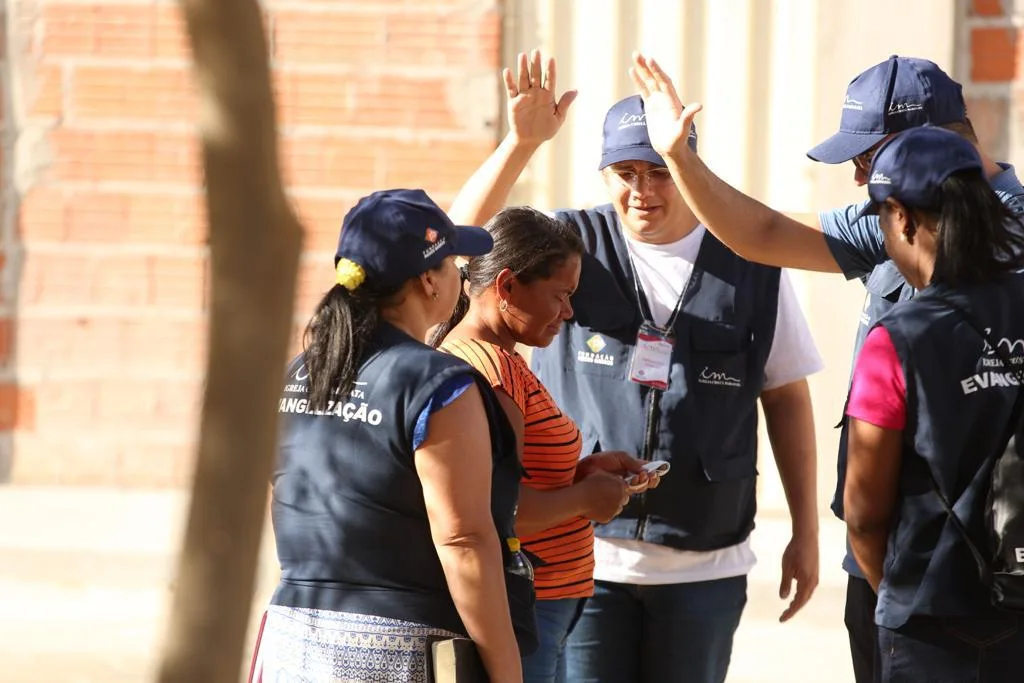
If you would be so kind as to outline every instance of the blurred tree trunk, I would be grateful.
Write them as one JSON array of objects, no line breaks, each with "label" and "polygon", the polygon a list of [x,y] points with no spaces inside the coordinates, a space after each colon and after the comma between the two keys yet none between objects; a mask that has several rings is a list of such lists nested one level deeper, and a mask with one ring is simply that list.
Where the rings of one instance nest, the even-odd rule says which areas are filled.
[{"label": "blurred tree trunk", "polygon": [[177,568],[177,583],[159,671],[159,683],[237,683],[239,676],[253,592],[269,477],[276,448],[277,404],[283,379],[293,314],[293,300],[302,230],[286,199],[278,167],[277,132],[262,14],[257,0],[180,0],[192,50],[201,106],[202,155],[205,174],[212,288],[205,390],[200,427],[198,456],[186,533]]}]

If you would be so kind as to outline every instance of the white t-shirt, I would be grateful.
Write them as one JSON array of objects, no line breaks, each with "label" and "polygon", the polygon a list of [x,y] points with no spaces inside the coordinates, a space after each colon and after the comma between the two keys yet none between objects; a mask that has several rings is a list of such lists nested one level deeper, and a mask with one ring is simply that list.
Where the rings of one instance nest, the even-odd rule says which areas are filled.
[{"label": "white t-shirt", "polygon": [[[709,552],[684,551],[638,540],[595,538],[595,578],[604,581],[647,585],[698,582],[746,575],[757,562],[748,540],[733,546]],[[665,325],[692,272],[706,229],[700,225],[688,235],[675,243],[655,245],[635,241],[626,235],[628,248],[656,324]],[[805,378],[821,370],[823,363],[811,335],[787,273],[783,271],[780,283],[776,328],[766,365],[764,389],[776,388]]]}]

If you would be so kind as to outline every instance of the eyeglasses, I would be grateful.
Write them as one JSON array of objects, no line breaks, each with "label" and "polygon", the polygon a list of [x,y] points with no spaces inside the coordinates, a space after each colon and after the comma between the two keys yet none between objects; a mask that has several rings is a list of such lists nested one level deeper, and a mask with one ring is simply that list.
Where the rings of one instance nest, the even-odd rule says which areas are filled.
[{"label": "eyeglasses", "polygon": [[611,168],[607,169],[608,174],[614,177],[623,186],[635,192],[640,188],[641,181],[646,180],[648,187],[662,187],[672,182],[671,174],[667,168],[657,167],[643,171],[627,168]]},{"label": "eyeglasses", "polygon": [[870,170],[873,159],[878,150],[878,145],[861,154],[853,158],[853,162],[857,168],[866,174],[870,173]]}]

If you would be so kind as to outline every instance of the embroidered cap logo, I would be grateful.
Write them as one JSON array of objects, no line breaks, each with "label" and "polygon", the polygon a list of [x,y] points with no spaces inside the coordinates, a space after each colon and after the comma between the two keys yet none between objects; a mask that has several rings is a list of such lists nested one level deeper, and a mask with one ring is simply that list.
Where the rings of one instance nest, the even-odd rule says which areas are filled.
[{"label": "embroidered cap logo", "polygon": [[863,104],[862,102],[850,97],[849,95],[846,95],[842,109],[849,109],[853,110],[862,111],[863,109]]}]

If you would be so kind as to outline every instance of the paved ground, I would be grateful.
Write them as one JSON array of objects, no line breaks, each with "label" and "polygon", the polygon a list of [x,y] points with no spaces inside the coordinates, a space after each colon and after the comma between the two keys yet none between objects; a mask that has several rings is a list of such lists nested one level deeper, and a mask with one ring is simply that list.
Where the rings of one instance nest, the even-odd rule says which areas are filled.
[{"label": "paved ground", "polygon": [[[174,553],[179,543],[185,496],[170,492],[9,488],[0,492],[0,683],[135,683],[150,681],[164,623]],[[842,526],[823,517],[822,550],[822,584],[810,606],[785,626],[776,622],[784,604],[777,598],[778,558],[787,539],[788,523],[781,519],[761,519],[753,541],[761,561],[751,577],[749,603],[737,637],[729,683],[842,683],[852,681],[842,617],[845,577],[837,567],[843,545]],[[262,605],[272,585],[274,561],[272,546],[265,544],[257,605]]]}]

